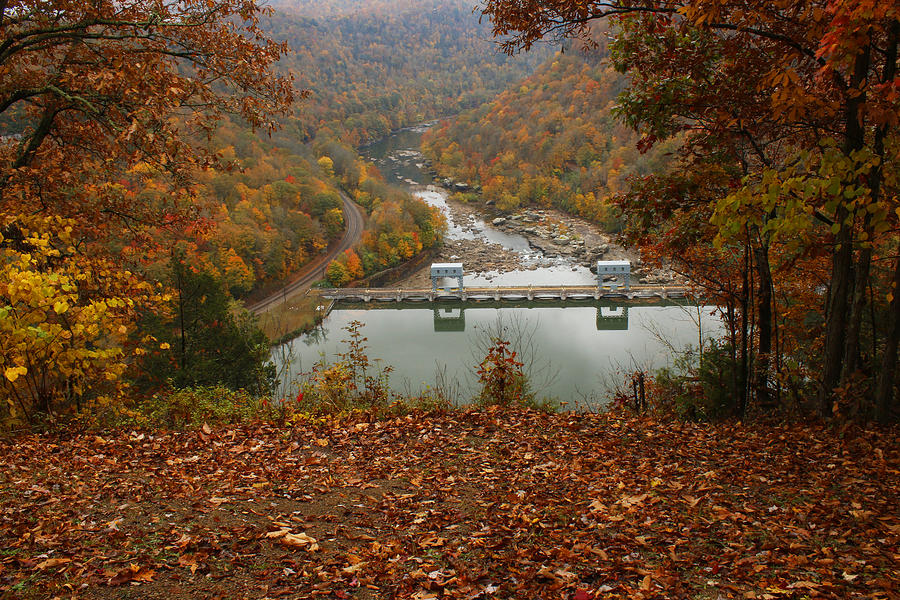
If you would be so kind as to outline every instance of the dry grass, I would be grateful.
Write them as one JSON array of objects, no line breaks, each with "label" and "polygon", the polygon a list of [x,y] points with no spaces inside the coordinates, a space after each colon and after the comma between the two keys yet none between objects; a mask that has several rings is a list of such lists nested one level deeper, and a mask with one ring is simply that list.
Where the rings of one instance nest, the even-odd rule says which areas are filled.
[{"label": "dry grass", "polygon": [[321,299],[313,289],[305,294],[289,297],[283,303],[273,306],[265,312],[259,315],[259,321],[260,327],[273,343],[292,337],[299,333],[313,328],[324,313],[319,307],[328,305],[328,301]]}]

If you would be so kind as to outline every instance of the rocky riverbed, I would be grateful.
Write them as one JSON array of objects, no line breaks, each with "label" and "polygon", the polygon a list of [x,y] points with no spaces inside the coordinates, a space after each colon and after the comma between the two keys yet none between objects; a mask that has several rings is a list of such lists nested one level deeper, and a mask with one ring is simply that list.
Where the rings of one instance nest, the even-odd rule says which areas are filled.
[{"label": "rocky riverbed", "polygon": [[[436,260],[448,262],[460,261],[465,263],[467,273],[491,280],[494,275],[515,271],[532,270],[543,267],[578,266],[593,268],[597,260],[626,260],[631,262],[634,283],[673,285],[683,283],[681,277],[666,269],[655,269],[643,265],[636,250],[626,248],[618,243],[613,235],[602,232],[593,223],[550,209],[522,209],[506,216],[490,211],[479,205],[462,203],[448,198],[447,202],[453,222],[476,239],[448,239]],[[479,236],[482,223],[489,223],[494,229],[524,237],[531,248],[527,251],[512,251]],[[396,284],[407,287],[426,287],[430,285],[430,274],[427,266]]]}]

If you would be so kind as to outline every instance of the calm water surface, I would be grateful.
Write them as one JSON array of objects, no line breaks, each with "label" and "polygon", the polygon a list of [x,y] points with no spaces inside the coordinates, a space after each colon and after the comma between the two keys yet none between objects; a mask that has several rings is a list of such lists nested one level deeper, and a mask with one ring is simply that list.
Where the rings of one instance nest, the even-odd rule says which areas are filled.
[{"label": "calm water surface", "polygon": [[[396,391],[415,393],[429,386],[446,387],[459,402],[466,402],[477,393],[477,366],[486,352],[487,340],[499,332],[519,348],[529,369],[532,386],[539,396],[558,399],[572,407],[591,408],[605,404],[624,372],[638,368],[651,369],[671,364],[673,353],[721,333],[721,323],[711,313],[711,307],[664,305],[616,305],[610,302],[572,304],[551,303],[473,304],[379,304],[335,307],[317,331],[300,337],[275,350],[276,361],[283,366],[285,383],[295,381],[311,370],[318,361],[332,361],[346,349],[347,327],[354,320],[362,323],[369,357],[393,368],[389,382]],[[593,285],[595,278],[588,269],[561,258],[548,259],[530,248],[524,237],[497,230],[480,219],[456,224],[448,208],[446,190],[433,185],[419,147],[425,127],[401,131],[360,151],[376,164],[389,181],[405,187],[428,203],[440,207],[448,218],[450,239],[484,238],[521,254],[523,265],[539,265],[536,269],[464,277],[465,285]]]},{"label": "calm water surface", "polygon": [[338,353],[346,351],[347,327],[353,320],[364,323],[361,332],[367,338],[368,356],[394,368],[390,381],[394,389],[411,393],[449,381],[458,401],[465,402],[477,392],[476,366],[484,356],[485,341],[502,328],[505,337],[518,346],[530,368],[533,388],[542,397],[554,398],[583,407],[596,407],[607,402],[610,391],[622,378],[622,373],[637,368],[652,369],[671,363],[671,348],[681,349],[689,345],[696,346],[701,336],[705,339],[720,333],[719,321],[710,314],[711,309],[686,306],[615,306],[610,303],[552,306],[534,303],[505,307],[469,304],[419,304],[350,306],[332,311],[318,331],[298,338],[279,349],[289,364],[288,380],[295,380],[321,360],[333,361]]}]

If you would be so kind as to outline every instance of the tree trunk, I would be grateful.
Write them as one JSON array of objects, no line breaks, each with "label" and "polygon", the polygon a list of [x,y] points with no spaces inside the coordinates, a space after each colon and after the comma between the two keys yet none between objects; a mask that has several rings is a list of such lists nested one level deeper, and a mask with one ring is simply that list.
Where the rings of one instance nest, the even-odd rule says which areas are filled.
[{"label": "tree trunk", "polygon": [[739,387],[738,391],[739,395],[739,408],[738,413],[742,418],[745,414],[747,406],[748,394],[747,384],[748,380],[748,338],[749,334],[748,327],[748,299],[750,291],[749,286],[750,252],[749,254],[749,238],[744,250],[744,263],[742,271],[741,317],[741,324],[740,337],[741,341],[740,358],[738,373]]},{"label": "tree trunk", "polygon": [[773,315],[772,306],[772,292],[773,286],[767,246],[761,245],[755,249],[758,280],[758,347],[758,359],[754,374],[754,386],[760,406],[768,405],[770,401],[769,388],[769,363],[772,350],[772,319]]},{"label": "tree trunk", "polygon": [[[890,417],[893,402],[894,382],[894,371],[897,361],[898,339],[900,339],[900,280],[900,255],[895,260],[895,270],[891,288],[892,299],[890,306],[885,346],[875,392],[875,401],[876,415],[879,421],[886,422]],[[898,47],[900,43],[900,20],[895,19],[891,25],[885,60],[885,64],[881,79],[882,83],[890,82],[896,77],[897,69]],[[883,160],[872,176],[872,201],[877,202],[880,197],[881,186],[883,179]],[[888,125],[884,124],[876,131],[874,152],[883,159],[884,155],[884,141],[888,134]],[[873,339],[875,334],[873,325]],[[872,361],[876,360],[873,354]]]},{"label": "tree trunk", "polygon": [[183,374],[186,370],[187,366],[185,310],[184,289],[185,283],[183,279],[183,273],[184,265],[180,258],[173,258],[174,263],[173,267],[178,296],[178,304],[180,336],[179,369]]},{"label": "tree trunk", "polygon": [[844,363],[841,376],[842,380],[847,381],[860,366],[860,342],[862,318],[867,302],[866,293],[870,272],[872,253],[871,248],[865,248],[860,252],[855,271],[852,299],[847,326],[846,341],[844,353]]},{"label": "tree trunk", "polygon": [[875,396],[875,401],[878,421],[885,422],[890,418],[893,406],[894,392],[894,371],[897,365],[898,340],[900,342],[900,255],[895,260],[895,268],[891,291],[892,297],[888,320],[887,334]]},{"label": "tree trunk", "polygon": [[[834,390],[842,383],[842,374],[845,357],[848,316],[853,288],[853,265],[854,217],[848,209],[847,205],[841,202],[835,212],[835,222],[840,227],[835,240],[835,247],[832,259],[832,271],[826,311],[826,331],[822,380],[819,396],[819,411],[822,416],[831,416]],[[860,121],[860,110],[866,99],[863,87],[870,66],[870,50],[867,45],[856,57],[853,75],[847,92],[849,96],[845,111],[845,128],[843,153],[847,156],[864,146],[864,129]]]}]

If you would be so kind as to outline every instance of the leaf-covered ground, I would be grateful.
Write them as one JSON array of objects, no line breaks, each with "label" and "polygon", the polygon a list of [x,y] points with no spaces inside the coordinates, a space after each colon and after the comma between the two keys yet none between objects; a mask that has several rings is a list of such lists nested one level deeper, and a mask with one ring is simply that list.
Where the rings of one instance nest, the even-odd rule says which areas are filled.
[{"label": "leaf-covered ground", "polygon": [[527,411],[472,410],[375,422],[353,421],[315,427],[250,426],[176,433],[122,433],[24,437],[0,444],[0,595],[31,598],[426,598],[900,598],[900,516],[897,511],[900,458],[897,432],[802,426],[704,426],[596,415],[550,415]]}]

